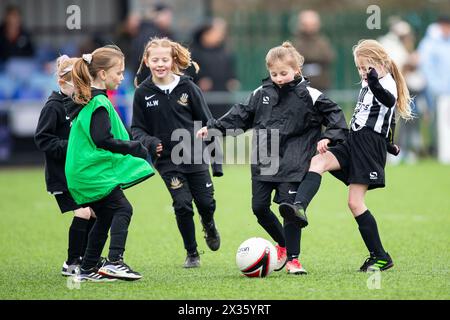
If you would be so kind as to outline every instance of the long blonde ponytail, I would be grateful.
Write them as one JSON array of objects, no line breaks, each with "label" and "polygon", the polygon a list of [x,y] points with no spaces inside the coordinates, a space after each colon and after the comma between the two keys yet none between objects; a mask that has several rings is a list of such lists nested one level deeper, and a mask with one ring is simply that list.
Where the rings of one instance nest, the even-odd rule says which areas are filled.
[{"label": "long blonde ponytail", "polygon": [[406,120],[410,120],[414,117],[411,110],[411,106],[412,100],[405,80],[403,76],[395,62],[391,58],[387,65],[388,70],[392,75],[397,85],[397,109],[399,114],[402,118]]}]

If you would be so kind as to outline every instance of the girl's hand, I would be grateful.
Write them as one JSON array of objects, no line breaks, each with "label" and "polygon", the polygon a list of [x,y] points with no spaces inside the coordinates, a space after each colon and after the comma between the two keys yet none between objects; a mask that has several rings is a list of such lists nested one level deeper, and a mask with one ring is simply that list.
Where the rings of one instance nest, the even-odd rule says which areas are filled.
[{"label": "girl's hand", "polygon": [[197,131],[196,136],[197,138],[201,138],[203,139],[207,137],[208,135],[208,130],[206,126],[204,127],[201,128],[201,129]]},{"label": "girl's hand", "polygon": [[326,138],[319,141],[317,147],[317,151],[322,154],[326,152],[328,149],[328,145],[331,141],[328,139]]},{"label": "girl's hand", "polygon": [[369,67],[369,72],[367,74],[367,79],[378,79],[379,75],[379,74],[375,68],[373,67]]},{"label": "girl's hand", "polygon": [[156,148],[156,151],[157,157],[160,157],[163,150],[163,147],[161,143],[159,143]]}]

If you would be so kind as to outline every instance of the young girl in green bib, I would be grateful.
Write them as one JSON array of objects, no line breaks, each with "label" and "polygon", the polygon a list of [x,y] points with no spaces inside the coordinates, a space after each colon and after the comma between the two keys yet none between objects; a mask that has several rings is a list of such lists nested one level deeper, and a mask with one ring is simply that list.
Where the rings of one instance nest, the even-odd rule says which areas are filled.
[{"label": "young girl in green bib", "polygon": [[[90,207],[97,213],[97,220],[89,235],[87,248],[79,273],[76,278],[77,281],[109,281],[118,279],[136,280],[142,277],[138,272],[132,270],[123,260],[128,229],[132,214],[132,207],[121,190],[132,186],[152,176],[155,172],[145,159],[149,156],[147,150],[139,141],[131,141],[123,124],[106,94],[106,90],[116,90],[123,79],[124,65],[124,55],[118,48],[104,47],[95,50],[92,54],[85,54],[75,62],[72,73],[75,92],[73,98],[77,105],[71,112],[72,125],[69,137],[65,170],[69,190],[77,204]],[[108,258],[99,269],[97,264],[111,228],[111,238]]]}]

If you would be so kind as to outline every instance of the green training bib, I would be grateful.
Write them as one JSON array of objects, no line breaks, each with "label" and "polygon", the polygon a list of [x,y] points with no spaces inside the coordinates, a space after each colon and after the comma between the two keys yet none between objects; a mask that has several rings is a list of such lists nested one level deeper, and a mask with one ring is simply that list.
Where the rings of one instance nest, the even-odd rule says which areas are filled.
[{"label": "green training bib", "polygon": [[146,160],[129,155],[125,155],[98,148],[93,141],[90,134],[90,127],[92,115],[97,108],[101,107],[105,107],[109,115],[111,123],[111,133],[115,139],[126,140],[130,140],[128,133],[109,99],[103,95],[97,95],[91,99],[89,103],[84,107],[73,121],[69,136],[65,170],[67,181],[69,191],[77,204],[83,204],[99,200],[105,197],[115,188],[119,186],[123,189],[130,187],[154,175],[154,170]]}]

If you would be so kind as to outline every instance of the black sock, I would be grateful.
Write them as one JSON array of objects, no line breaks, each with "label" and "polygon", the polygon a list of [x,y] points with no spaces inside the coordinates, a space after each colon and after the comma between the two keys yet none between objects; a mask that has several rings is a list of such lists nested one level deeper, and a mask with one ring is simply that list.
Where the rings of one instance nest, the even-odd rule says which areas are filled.
[{"label": "black sock", "polygon": [[290,261],[296,258],[300,255],[301,228],[300,228],[294,224],[290,223],[284,225],[284,231],[286,240],[286,244],[288,260]]},{"label": "black sock", "polygon": [[89,218],[91,219],[89,219],[86,227],[86,231],[83,242],[81,253],[82,253],[81,256],[84,256],[84,254],[86,250],[88,241],[88,237],[91,230],[95,223],[96,219],[92,217]]},{"label": "black sock", "polygon": [[297,195],[296,195],[294,203],[300,203],[302,207],[306,210],[310,202],[316,194],[319,189],[321,182],[322,176],[315,172],[310,171],[306,174],[299,187],[297,191]]},{"label": "black sock", "polygon": [[376,221],[372,214],[367,210],[362,214],[355,218],[358,224],[360,233],[369,252],[369,253],[374,255],[378,257],[383,257],[387,255],[382,245],[378,230]]},{"label": "black sock", "polygon": [[194,222],[193,217],[194,216],[186,214],[184,215],[176,215],[176,219],[178,228],[181,234],[183,240],[184,246],[188,253],[193,253],[196,251],[197,245],[195,235],[195,226]]},{"label": "black sock", "polygon": [[81,256],[84,254],[83,249],[83,244],[86,233],[86,227],[88,224],[88,220],[75,216],[72,221],[72,223],[69,229],[68,246],[68,257],[67,261],[70,263],[77,260]]},{"label": "black sock", "polygon": [[103,211],[101,212],[97,212],[97,217],[96,221],[89,234],[88,239],[88,244],[83,259],[82,265],[82,269],[87,270],[95,267],[99,260],[108,237],[108,233],[110,229],[112,221],[113,213],[110,211]]},{"label": "black sock", "polygon": [[124,211],[119,212],[115,213],[113,217],[110,229],[110,244],[108,257],[109,261],[116,262],[123,259],[123,255],[125,248],[128,233],[128,229],[131,219],[132,211]]},{"label": "black sock", "polygon": [[270,221],[260,221],[258,218],[258,222],[264,229],[272,238],[272,239],[282,247],[286,247],[286,244],[283,227],[273,212],[270,212]]}]

